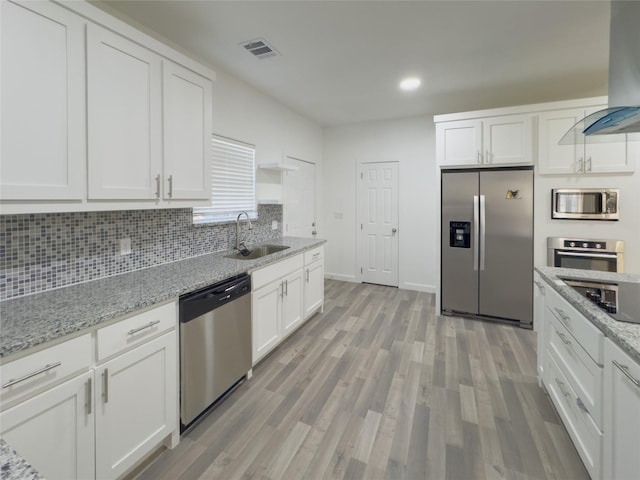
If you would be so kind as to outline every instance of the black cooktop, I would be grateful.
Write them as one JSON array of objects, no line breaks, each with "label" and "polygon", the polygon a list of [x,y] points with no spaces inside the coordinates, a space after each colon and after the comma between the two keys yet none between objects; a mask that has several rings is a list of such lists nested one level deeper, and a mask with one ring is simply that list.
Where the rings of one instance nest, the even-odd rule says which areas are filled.
[{"label": "black cooktop", "polygon": [[597,280],[581,279],[562,277],[561,278],[565,283],[575,289],[578,293],[591,301],[617,321],[627,322],[640,324],[640,283],[624,282],[612,282]]}]

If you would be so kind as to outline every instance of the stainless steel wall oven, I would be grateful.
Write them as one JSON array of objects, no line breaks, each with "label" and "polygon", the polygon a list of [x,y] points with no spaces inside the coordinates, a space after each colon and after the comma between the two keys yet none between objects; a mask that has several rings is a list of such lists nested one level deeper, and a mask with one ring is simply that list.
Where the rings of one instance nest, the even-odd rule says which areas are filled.
[{"label": "stainless steel wall oven", "polygon": [[584,239],[548,237],[548,265],[556,267],[573,268],[588,270],[606,271],[624,273],[624,242],[620,240],[600,239]]}]

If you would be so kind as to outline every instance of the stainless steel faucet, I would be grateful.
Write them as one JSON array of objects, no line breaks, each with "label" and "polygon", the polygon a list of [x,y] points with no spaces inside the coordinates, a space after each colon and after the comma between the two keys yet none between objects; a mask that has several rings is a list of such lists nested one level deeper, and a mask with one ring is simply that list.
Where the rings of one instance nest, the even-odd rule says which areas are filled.
[{"label": "stainless steel faucet", "polygon": [[243,214],[246,216],[248,224],[248,229],[251,230],[253,229],[249,214],[245,211],[243,211],[237,216],[236,223],[236,249],[241,250],[241,246],[244,245],[244,241],[241,241],[241,228],[240,219]]}]

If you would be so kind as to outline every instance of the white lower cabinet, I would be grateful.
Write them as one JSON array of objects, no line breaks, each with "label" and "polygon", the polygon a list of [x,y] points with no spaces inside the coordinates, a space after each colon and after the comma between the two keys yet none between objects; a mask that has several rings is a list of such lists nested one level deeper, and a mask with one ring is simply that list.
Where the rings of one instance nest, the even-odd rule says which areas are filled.
[{"label": "white lower cabinet", "polygon": [[44,477],[51,480],[89,479],[94,477],[94,441],[93,370],[71,379],[10,408],[0,414],[0,433],[3,439],[34,467]]},{"label": "white lower cabinet", "polygon": [[640,365],[607,338],[604,349],[605,360],[604,375],[604,431],[606,440],[604,445],[603,466],[603,478],[610,480],[628,480],[637,479],[640,474]]},{"label": "white lower cabinet", "polygon": [[304,279],[304,319],[308,318],[317,311],[322,309],[324,301],[324,262],[323,257],[324,251],[324,247],[320,247],[305,254]]},{"label": "white lower cabinet", "polygon": [[176,392],[177,388],[176,338],[174,330],[115,358],[96,368],[96,479],[116,478],[129,469],[176,428],[177,420]]},{"label": "white lower cabinet", "polygon": [[176,440],[178,432],[178,411],[177,303],[172,302],[132,316],[76,338],[50,347],[0,366],[2,380],[0,424],[0,436],[45,478],[55,480],[115,479],[125,474],[164,440]]},{"label": "white lower cabinet", "polygon": [[252,277],[253,288],[252,297],[252,358],[254,364],[270,351],[301,323],[303,318],[303,285],[302,280],[303,254],[286,259],[253,272]]}]

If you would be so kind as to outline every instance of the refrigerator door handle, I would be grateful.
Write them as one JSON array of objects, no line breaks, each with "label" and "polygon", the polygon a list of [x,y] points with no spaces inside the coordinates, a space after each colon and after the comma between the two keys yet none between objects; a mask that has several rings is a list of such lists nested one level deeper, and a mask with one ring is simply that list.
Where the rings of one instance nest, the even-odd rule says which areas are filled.
[{"label": "refrigerator door handle", "polygon": [[485,270],[485,262],[486,226],[486,214],[485,209],[486,199],[485,195],[480,195],[480,270],[483,271]]},{"label": "refrigerator door handle", "polygon": [[474,195],[474,202],[473,213],[474,217],[473,226],[474,230],[473,235],[474,239],[473,256],[473,267],[474,271],[478,271],[478,264],[479,242],[479,199],[478,195]]}]

